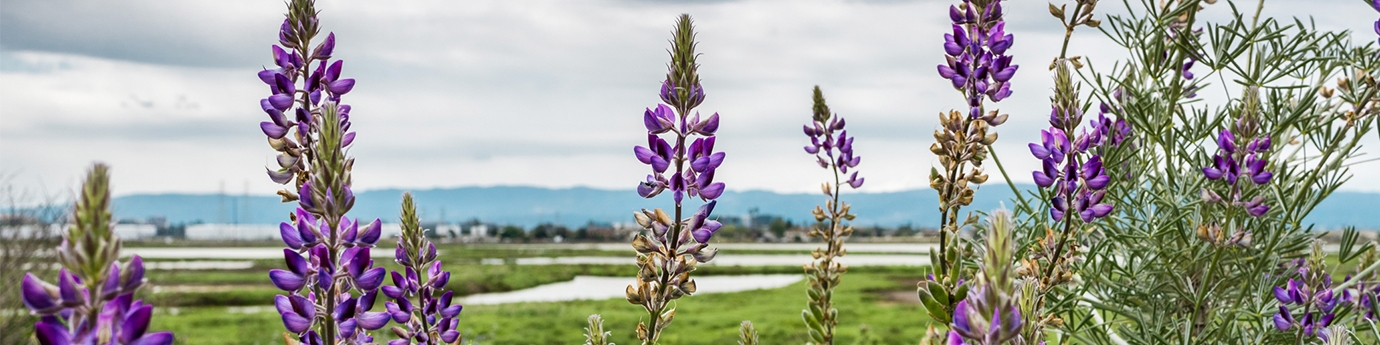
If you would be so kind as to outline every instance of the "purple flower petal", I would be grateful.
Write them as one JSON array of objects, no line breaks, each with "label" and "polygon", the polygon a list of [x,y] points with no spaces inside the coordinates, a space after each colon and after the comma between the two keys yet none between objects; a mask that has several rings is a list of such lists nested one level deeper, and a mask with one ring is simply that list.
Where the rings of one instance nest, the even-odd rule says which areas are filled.
[{"label": "purple flower petal", "polygon": [[288,128],[284,127],[268,121],[263,121],[260,125],[262,131],[267,137],[275,139],[280,139],[284,137],[288,132]]},{"label": "purple flower petal", "polygon": [[648,148],[641,146],[634,146],[634,153],[637,159],[644,164],[652,164],[654,158],[658,157],[657,153]]},{"label": "purple flower petal", "polygon": [[370,291],[376,291],[382,283],[387,271],[381,267],[377,267],[366,271],[355,279],[356,283],[361,290]]},{"label": "purple flower petal", "polygon": [[121,289],[122,293],[130,293],[142,286],[145,280],[145,268],[142,259],[139,255],[134,255],[126,266],[128,271],[127,276]]},{"label": "purple flower petal", "polygon": [[305,277],[297,275],[288,271],[277,269],[273,269],[268,273],[273,284],[280,289],[286,291],[296,291],[305,285]]},{"label": "purple flower petal", "polygon": [[1281,331],[1287,331],[1291,326],[1290,322],[1284,318],[1282,314],[1277,314],[1273,316],[1273,322],[1276,328]]},{"label": "purple flower petal", "polygon": [[387,324],[391,317],[390,313],[380,312],[363,312],[356,316],[355,319],[360,327],[369,330],[377,330],[382,328]]},{"label": "purple flower petal", "polygon": [[[442,333],[441,336],[442,341],[446,343],[453,343],[460,338],[460,334],[457,330],[449,330]],[[457,321],[459,320],[454,320]]]},{"label": "purple flower petal", "polygon": [[705,135],[713,135],[717,130],[719,126],[719,114],[714,112],[710,117],[700,124],[700,128],[699,132]]},{"label": "purple flower petal", "polygon": [[[78,278],[64,269],[59,272],[58,283],[58,296],[61,303],[62,307],[69,308],[77,307],[86,303],[86,293],[82,290],[85,288],[79,288],[76,282]],[[119,279],[117,274],[108,279],[109,282],[115,282]],[[106,286],[110,290],[118,290],[113,286]],[[106,291],[109,293],[116,293],[119,291]]]},{"label": "purple flower petal", "polygon": [[319,59],[324,58],[328,58],[332,55],[336,40],[333,32],[330,32],[326,38],[314,51],[313,56]]},{"label": "purple flower petal", "polygon": [[1280,304],[1285,305],[1293,303],[1294,301],[1292,298],[1283,287],[1274,287],[1274,294]]},{"label": "purple flower petal", "polygon": [[1052,152],[1043,145],[1038,144],[1034,143],[1030,143],[1028,146],[1033,156],[1040,159],[1049,159],[1052,154]]},{"label": "purple flower petal", "polygon": [[63,325],[45,322],[40,322],[35,325],[35,336],[41,345],[67,345],[72,344],[72,339],[71,335]]},{"label": "purple flower petal", "polygon": [[[26,273],[21,283],[21,293],[23,301],[26,307],[42,315],[48,315],[61,309],[53,295],[49,291],[51,286],[34,277],[31,273]],[[57,290],[55,287],[51,290]],[[64,269],[61,273],[65,273]]]},{"label": "purple flower petal", "polygon": [[966,300],[962,300],[956,305],[953,317],[953,328],[961,333],[970,334],[973,332],[971,331],[968,313],[968,305]]},{"label": "purple flower petal", "polygon": [[717,182],[699,190],[699,193],[702,198],[706,200],[713,200],[718,198],[724,192],[725,184],[721,182]]},{"label": "purple flower petal", "polygon": [[659,118],[656,115],[651,108],[647,108],[644,112],[644,125],[647,130],[651,133],[659,133],[663,132],[669,128],[663,125]]},{"label": "purple flower petal", "polygon": [[134,310],[127,314],[121,325],[121,329],[120,338],[127,344],[132,343],[137,339],[142,337],[146,331],[149,324],[153,309],[152,306],[147,305]]},{"label": "purple flower petal", "polygon": [[359,236],[358,241],[359,243],[366,244],[370,246],[377,244],[381,236],[381,220],[376,218],[375,220],[368,225],[363,233]]},{"label": "purple flower petal", "polygon": [[351,91],[355,84],[355,80],[352,78],[338,80],[330,83],[327,88],[331,93],[338,95],[342,95],[346,94]]},{"label": "purple flower petal", "polygon": [[269,104],[279,111],[285,111],[292,106],[294,100],[290,95],[281,93],[272,95],[267,98]]},{"label": "purple flower petal", "polygon": [[961,335],[960,335],[955,331],[950,331],[947,336],[947,340],[945,344],[948,345],[969,345],[965,343]]},{"label": "purple flower petal", "polygon": [[170,345],[176,340],[172,332],[164,331],[162,332],[158,332],[146,335],[129,344],[131,345]]}]

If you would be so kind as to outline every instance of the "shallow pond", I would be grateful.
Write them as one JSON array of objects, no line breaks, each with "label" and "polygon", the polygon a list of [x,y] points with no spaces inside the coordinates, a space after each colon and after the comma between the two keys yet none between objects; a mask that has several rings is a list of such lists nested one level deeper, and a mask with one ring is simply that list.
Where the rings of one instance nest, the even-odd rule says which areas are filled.
[{"label": "shallow pond", "polygon": [[[479,305],[531,302],[554,302],[578,300],[598,300],[623,297],[625,288],[636,281],[634,277],[608,277],[578,276],[570,281],[543,285],[521,290],[507,292],[479,294],[467,296],[460,301],[464,304]],[[702,276],[692,278],[696,282],[697,294],[738,292],[752,290],[781,288],[803,280],[804,276],[799,274],[778,274],[771,275]]]}]

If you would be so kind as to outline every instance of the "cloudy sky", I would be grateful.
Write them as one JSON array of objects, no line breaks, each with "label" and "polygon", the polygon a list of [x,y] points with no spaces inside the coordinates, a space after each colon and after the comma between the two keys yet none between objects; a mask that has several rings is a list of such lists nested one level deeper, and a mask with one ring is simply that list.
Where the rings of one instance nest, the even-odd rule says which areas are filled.
[{"label": "cloudy sky", "polygon": [[[336,57],[346,60],[344,72],[359,82],[347,98],[359,136],[354,149],[357,188],[522,185],[631,189],[647,170],[633,158],[631,147],[645,141],[641,109],[656,105],[659,82],[665,72],[667,40],[676,14],[691,13],[698,24],[703,80],[709,96],[700,110],[722,114],[719,147],[730,154],[717,178],[736,190],[811,191],[823,174],[800,148],[807,140],[798,128],[809,118],[810,87],[821,84],[832,108],[848,119],[868,182],[863,191],[879,192],[925,187],[924,175],[936,159],[926,151],[938,112],[963,105],[961,99],[933,70],[943,59],[940,44],[947,26],[947,1],[618,1],[396,1],[320,0],[323,29],[338,34]],[[231,191],[269,194],[277,188],[262,173],[274,154],[259,131],[258,100],[268,94],[254,74],[268,64],[283,10],[282,1],[135,0],[129,1],[7,0],[0,4],[0,170],[21,187],[53,191],[70,189],[92,160],[113,164],[116,193]],[[1002,129],[997,150],[1017,181],[1026,182],[1037,163],[1023,146],[1037,136],[1048,111],[1050,73],[1043,68],[1057,52],[1061,29],[1040,1],[1009,1],[1008,30],[1018,35],[1012,52],[1023,67],[1014,79],[1015,95],[1000,106],[1013,117]],[[1368,40],[1376,13],[1357,0],[1270,0],[1265,15],[1312,15],[1321,28],[1358,31]],[[1088,56],[1094,64],[1108,64],[1121,56],[1099,32],[1078,32],[1070,53]],[[1352,181],[1344,190],[1380,191],[1380,178]],[[1231,9],[1221,4],[1209,8],[1207,19],[1225,19]],[[1360,176],[1380,174],[1380,162],[1357,166]],[[1101,13],[1123,12],[1120,1],[1105,1]],[[1380,147],[1372,135],[1364,144]]]}]

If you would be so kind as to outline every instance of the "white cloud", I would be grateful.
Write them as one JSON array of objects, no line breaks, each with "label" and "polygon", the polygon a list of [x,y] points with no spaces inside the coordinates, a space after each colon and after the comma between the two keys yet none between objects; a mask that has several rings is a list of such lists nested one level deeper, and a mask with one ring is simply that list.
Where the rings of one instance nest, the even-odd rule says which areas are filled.
[{"label": "white cloud", "polygon": [[[641,109],[655,104],[673,18],[684,11],[695,15],[701,40],[702,74],[710,96],[700,110],[723,115],[719,146],[730,155],[718,177],[733,189],[813,191],[824,174],[800,148],[806,142],[798,127],[808,119],[810,87],[821,84],[834,110],[849,119],[868,182],[865,192],[922,188],[933,156],[926,151],[937,113],[963,104],[933,69],[943,59],[939,44],[947,28],[946,1],[882,2],[804,1],[743,1],[688,4],[669,2],[589,1],[576,2],[430,1],[395,3],[322,0],[323,27],[339,36],[336,57],[346,59],[345,73],[360,80],[346,101],[354,105],[358,188],[493,185],[585,186],[628,189],[646,172],[631,156],[631,146],[643,143]],[[268,92],[253,75],[268,59],[282,11],[280,2],[89,2],[9,1],[0,6],[0,166],[0,170],[21,170],[21,184],[70,187],[92,159],[114,164],[117,192],[216,191],[223,181],[235,193],[247,182],[252,193],[267,193],[274,188],[261,172],[272,156],[256,126],[263,118],[256,102]],[[1023,66],[1015,81],[1016,95],[999,106],[1013,115],[996,147],[1014,180],[1026,182],[1036,163],[1023,146],[1035,139],[1047,116],[1050,75],[1043,67],[1057,52],[1061,32],[1040,1],[1008,3],[1010,28],[1018,37],[1012,52]],[[1294,0],[1269,3],[1266,15],[1293,15],[1298,8],[1317,15],[1323,29],[1352,28],[1367,38],[1375,14],[1359,6]],[[1069,50],[1103,64],[1121,56],[1098,32],[1082,30]],[[1380,181],[1357,179],[1346,188],[1380,190]],[[1380,173],[1380,162],[1357,166],[1357,175]],[[1221,5],[1209,9],[1209,18],[1221,18],[1229,11]],[[1100,10],[1116,11],[1119,1]]]}]

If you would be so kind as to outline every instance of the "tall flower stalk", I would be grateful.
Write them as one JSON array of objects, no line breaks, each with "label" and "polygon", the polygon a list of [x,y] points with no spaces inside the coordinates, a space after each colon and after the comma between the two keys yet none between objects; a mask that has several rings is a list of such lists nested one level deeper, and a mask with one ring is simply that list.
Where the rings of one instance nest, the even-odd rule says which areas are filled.
[{"label": "tall flower stalk", "polygon": [[410,193],[405,193],[402,200],[401,223],[401,236],[395,249],[395,261],[404,268],[404,273],[395,271],[391,274],[393,285],[382,287],[383,294],[394,300],[385,303],[386,310],[394,322],[406,327],[394,326],[391,330],[400,338],[389,341],[389,345],[423,344],[427,345],[454,344],[461,342],[461,335],[458,329],[458,318],[463,306],[453,303],[453,291],[446,291],[438,296],[436,292],[445,287],[451,274],[443,270],[441,261],[437,259],[437,247],[427,240],[416,213],[416,206]]},{"label": "tall flower stalk", "polygon": [[1132,127],[1122,119],[1113,120],[1109,115],[1120,113],[1124,97],[1118,92],[1109,100],[1098,107],[1097,117],[1084,125],[1085,110],[1080,95],[1081,86],[1073,80],[1074,71],[1083,67],[1080,56],[1069,57],[1067,49],[1073,33],[1079,25],[1097,29],[1101,23],[1093,16],[1098,0],[1077,0],[1071,12],[1067,5],[1049,6],[1050,14],[1059,19],[1065,33],[1061,51],[1050,67],[1054,72],[1054,94],[1051,98],[1050,127],[1041,131],[1041,141],[1027,145],[1033,156],[1041,161],[1041,169],[1032,172],[1032,179],[1038,187],[1051,223],[1038,238],[1016,272],[1020,277],[1017,302],[1022,312],[1028,319],[1021,329],[1022,339],[1042,339],[1046,325],[1061,325],[1063,320],[1045,310],[1045,304],[1056,286],[1072,282],[1075,274],[1072,264],[1082,260],[1079,248],[1083,241],[1075,237],[1093,227],[1098,220],[1111,214],[1115,206],[1105,199],[1113,179],[1105,166],[1115,163],[1106,160],[1108,148],[1120,146],[1132,138]]},{"label": "tall flower stalk", "polygon": [[1014,35],[1006,33],[1001,0],[965,0],[960,4],[949,8],[953,32],[945,35],[946,63],[937,66],[940,76],[949,80],[966,102],[969,109],[940,114],[941,129],[934,133],[936,142],[929,148],[938,158],[944,171],[932,168],[929,179],[930,186],[938,191],[940,217],[940,248],[930,254],[936,269],[929,282],[922,282],[918,292],[930,316],[937,320],[949,320],[957,302],[963,298],[962,275],[958,272],[962,266],[957,235],[962,228],[976,224],[977,220],[971,214],[960,223],[960,208],[971,204],[975,192],[970,185],[982,184],[989,178],[982,170],[982,163],[989,154],[989,146],[997,140],[997,134],[990,130],[1006,121],[1007,115],[986,108],[986,101],[999,102],[1011,95],[1010,82],[1019,66],[1012,64],[1012,57],[1006,54],[1014,42]]},{"label": "tall flower stalk", "polygon": [[1225,219],[1211,221],[1198,227],[1198,237],[1216,245],[1239,245],[1250,239],[1244,223],[1235,221],[1236,215],[1247,214],[1253,217],[1263,217],[1270,208],[1264,195],[1268,192],[1262,188],[1272,180],[1274,174],[1267,169],[1268,157],[1271,151],[1272,141],[1268,134],[1261,134],[1259,89],[1255,85],[1244,88],[1239,115],[1232,128],[1222,129],[1215,138],[1218,149],[1209,166],[1202,168],[1204,177],[1219,183],[1210,183],[1201,189],[1201,197],[1206,205],[1221,204],[1225,209]]},{"label": "tall flower stalk", "polygon": [[818,206],[811,212],[819,224],[808,235],[822,240],[826,246],[816,249],[812,254],[815,260],[804,268],[810,285],[807,294],[809,299],[808,308],[801,312],[811,339],[815,344],[834,344],[838,313],[833,304],[833,294],[847,268],[836,260],[845,254],[844,242],[853,232],[852,226],[843,223],[854,219],[855,215],[851,214],[849,205],[839,199],[845,185],[855,189],[862,186],[864,179],[858,177],[857,170],[848,176],[848,170],[859,165],[861,157],[853,155],[853,137],[848,137],[843,118],[832,114],[824,99],[821,89],[817,85],[813,91],[813,121],[802,128],[811,141],[811,145],[804,148],[806,152],[814,155],[821,167],[833,171],[833,183],[826,182],[821,185],[821,190],[828,198],[823,208]]},{"label": "tall flower stalk", "polygon": [[[689,116],[704,99],[705,93],[699,79],[695,37],[691,17],[685,13],[678,18],[673,34],[669,71],[661,86],[660,98],[665,103],[644,112],[644,122],[648,137],[648,147],[638,146],[633,149],[639,162],[652,166],[652,173],[637,187],[638,195],[649,199],[669,190],[674,202],[672,215],[660,209],[635,212],[636,221],[647,231],[636,236],[632,244],[638,255],[639,272],[637,282],[626,289],[626,298],[630,303],[643,306],[649,319],[637,326],[637,337],[645,344],[656,344],[661,333],[673,320],[675,311],[669,302],[696,292],[696,286],[690,275],[696,264],[710,261],[718,253],[716,249],[707,247],[710,239],[723,224],[709,218],[718,198],[724,191],[724,183],[714,181],[715,172],[725,157],[724,152],[714,152],[715,133],[719,125],[719,117],[717,113],[702,119],[699,113]],[[687,197],[700,199],[705,203],[693,214],[685,216],[683,202]],[[662,135],[668,135],[675,144],[670,144]]]},{"label": "tall flower stalk", "polygon": [[[282,185],[296,180],[296,188],[278,191],[285,201],[297,201],[299,206],[289,221],[280,224],[281,238],[288,247],[284,252],[287,270],[271,270],[270,277],[275,286],[288,293],[275,297],[275,304],[287,329],[303,344],[369,343],[374,339],[368,332],[384,327],[391,317],[386,312],[371,312],[386,271],[374,266],[369,251],[381,237],[381,222],[376,219],[365,226],[345,216],[356,200],[351,189],[353,159],[348,157],[348,150],[355,137],[349,119],[350,106],[342,103],[342,97],[354,87],[354,79],[341,78],[342,60],[331,60],[336,41],[333,32],[318,44],[312,44],[319,31],[318,13],[312,0],[292,0],[279,33],[279,44],[273,47],[276,69],[266,69],[258,75],[269,87],[271,95],[260,102],[271,121],[261,123],[261,128],[278,154],[279,169],[268,170],[269,178]],[[296,114],[291,120],[285,113]]]},{"label": "tall flower stalk", "polygon": [[58,261],[61,265],[56,286],[43,281],[31,274],[26,274],[21,283],[21,292],[24,305],[42,319],[35,326],[35,336],[40,344],[51,345],[85,344],[104,345],[167,345],[174,341],[174,335],[169,332],[146,333],[153,311],[153,306],[133,299],[134,292],[146,282],[142,259],[136,255],[122,265],[118,259],[122,243],[112,229],[108,169],[104,164],[95,164],[89,172],[74,209],[71,227],[63,234],[61,243],[56,249]]}]

